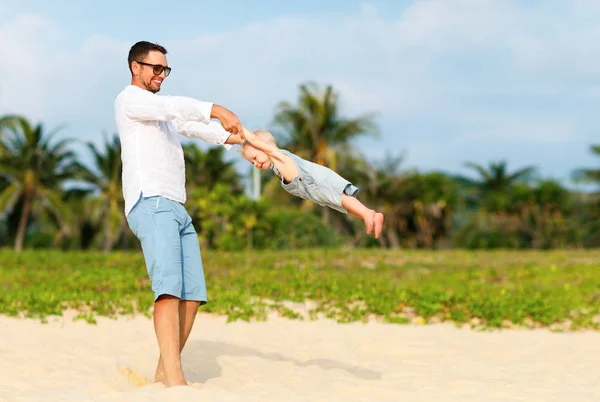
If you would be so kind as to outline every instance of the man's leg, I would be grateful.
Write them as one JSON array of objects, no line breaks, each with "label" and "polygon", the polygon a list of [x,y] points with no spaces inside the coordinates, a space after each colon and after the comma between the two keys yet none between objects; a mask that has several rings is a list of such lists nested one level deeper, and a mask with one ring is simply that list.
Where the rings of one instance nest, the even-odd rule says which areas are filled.
[{"label": "man's leg", "polygon": [[181,221],[173,207],[175,202],[162,197],[155,197],[146,202],[150,227],[147,234],[142,238],[142,245],[152,285],[152,289],[155,297],[154,314],[154,326],[159,348],[163,369],[162,381],[166,386],[187,385],[183,373],[180,354],[181,344],[179,309],[180,301],[183,297],[182,253],[180,233],[181,229]]},{"label": "man's leg", "polygon": [[[182,265],[181,267],[183,280],[182,287],[182,299],[179,304],[179,320],[180,352],[182,351],[191,332],[199,307],[202,302],[206,302],[206,288],[199,244],[198,237],[191,220],[184,207],[180,205],[176,205],[174,209],[179,221],[183,223],[180,233]],[[155,377],[155,382],[159,381],[165,383],[165,372],[166,366],[161,355],[158,362]]]},{"label": "man's leg", "polygon": [[189,300],[182,300],[179,306],[180,328],[181,333],[180,344],[180,351],[182,351],[187,341],[192,329],[198,310],[200,303],[199,301]]},{"label": "man's leg", "polygon": [[181,345],[180,334],[180,325],[179,308],[180,302],[179,298],[169,295],[161,295],[155,303],[154,316],[154,325],[159,347],[161,359],[163,360],[163,382],[167,387],[181,385],[187,385],[183,373],[180,354]]},{"label": "man's leg", "polygon": [[[183,349],[191,332],[192,327],[197,313],[200,302],[194,301],[183,300],[179,302],[179,348],[180,354]],[[161,355],[158,362],[154,382],[161,382],[166,385],[162,355]]]},{"label": "man's leg", "polygon": [[167,386],[180,385],[186,385],[181,364],[180,351],[189,334],[190,320],[186,314],[181,318],[180,299],[184,298],[183,287],[181,225],[182,220],[172,206],[179,204],[162,197],[149,197],[142,200],[132,210],[127,218],[130,227],[140,241],[153,291],[155,297],[154,316],[154,325],[160,352],[160,369],[155,379],[162,382]]}]

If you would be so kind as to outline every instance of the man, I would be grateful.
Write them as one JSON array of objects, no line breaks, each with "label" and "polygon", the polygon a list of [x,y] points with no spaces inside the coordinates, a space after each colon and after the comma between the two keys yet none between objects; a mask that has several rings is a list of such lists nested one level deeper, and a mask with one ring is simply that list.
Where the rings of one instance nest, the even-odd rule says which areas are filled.
[{"label": "man", "polygon": [[[117,97],[114,104],[116,125],[121,140],[123,169],[122,173],[126,215],[129,226],[140,241],[154,296],[154,323],[160,354],[154,380],[168,386],[187,385],[181,365],[181,352],[191,331],[199,306],[207,302],[205,280],[197,234],[183,205],[186,201],[184,157],[179,135],[201,139],[211,144],[220,144],[229,149],[232,145],[242,143],[238,134],[242,129],[239,119],[234,113],[221,106],[187,97],[157,95],[164,80],[171,72],[166,59],[166,48],[142,40],[131,47],[128,57],[128,62],[132,77],[131,82]],[[210,119],[217,118],[220,124]]]}]

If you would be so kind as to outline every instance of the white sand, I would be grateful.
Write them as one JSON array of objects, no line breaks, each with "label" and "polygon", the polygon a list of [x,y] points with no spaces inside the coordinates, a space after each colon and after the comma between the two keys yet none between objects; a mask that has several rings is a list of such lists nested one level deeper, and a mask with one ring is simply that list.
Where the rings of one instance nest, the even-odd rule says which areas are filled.
[{"label": "white sand", "polygon": [[326,320],[304,322],[275,318],[259,323],[238,322],[227,324],[225,318],[200,314],[183,356],[184,370],[193,387],[164,388],[161,384],[138,385],[153,375],[157,357],[157,348],[151,320],[142,316],[113,320],[100,318],[97,325],[71,321],[71,315],[42,324],[35,320],[0,317],[0,400],[17,401],[205,401],[552,401],[600,401],[600,333],[553,333],[543,330],[507,330],[499,332],[477,332],[467,328],[459,329],[451,325],[411,326],[372,323],[339,324]]}]

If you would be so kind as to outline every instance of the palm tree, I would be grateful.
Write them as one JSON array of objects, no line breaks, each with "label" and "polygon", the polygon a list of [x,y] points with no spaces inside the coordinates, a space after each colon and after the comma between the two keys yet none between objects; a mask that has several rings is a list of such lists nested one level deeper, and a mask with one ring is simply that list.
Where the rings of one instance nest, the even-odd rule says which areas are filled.
[{"label": "palm tree", "polygon": [[[356,171],[350,176],[355,176],[358,182],[366,183],[363,191],[371,208],[383,210],[386,217],[386,222],[383,229],[383,235],[378,239],[378,243],[382,246],[388,246],[392,248],[399,248],[400,244],[399,229],[402,212],[406,209],[406,200],[400,200],[401,193],[404,188],[402,184],[405,175],[400,168],[404,160],[404,156],[387,153],[382,161],[378,161],[368,162],[368,161],[353,163],[353,166]],[[365,232],[360,231],[361,234]]]},{"label": "palm tree", "polygon": [[361,135],[377,135],[378,131],[373,115],[366,115],[351,119],[342,118],[339,114],[339,95],[335,93],[332,86],[328,85],[323,92],[315,83],[300,84],[300,94],[296,105],[286,102],[281,102],[278,106],[278,111],[275,117],[275,125],[284,131],[284,141],[281,145],[308,158],[317,163],[335,169],[335,151],[342,147],[347,145],[350,140]]},{"label": "palm tree", "polygon": [[[298,154],[298,155],[314,162],[336,170],[338,157],[344,153],[348,153],[351,149],[349,141],[362,135],[378,135],[378,129],[374,121],[374,115],[365,115],[350,119],[340,116],[339,107],[339,97],[330,84],[323,91],[314,83],[310,82],[300,85],[300,93],[296,105],[286,102],[280,102],[274,121],[275,129],[283,132],[277,136],[282,140],[280,146]],[[326,207],[324,211],[324,220],[328,223],[329,211]]]},{"label": "palm tree", "polygon": [[480,178],[479,180],[469,181],[479,189],[483,191],[500,192],[508,190],[511,186],[517,182],[530,180],[533,176],[536,170],[536,168],[532,166],[527,166],[509,174],[506,161],[501,161],[497,162],[490,162],[487,169],[481,165],[473,162],[468,162],[464,165],[474,170],[479,174]]},{"label": "palm tree", "polygon": [[[225,155],[223,147],[211,147],[205,152],[194,142],[183,145],[186,174],[186,187],[189,200],[195,197],[195,190],[200,189],[205,189],[212,192],[218,184],[225,184],[229,189],[229,193],[233,195],[238,195],[244,192],[240,177],[232,161],[225,161],[224,157]],[[195,222],[200,222],[198,218],[201,214],[199,211],[198,203],[191,203],[188,209],[188,212]],[[199,226],[195,229],[200,230]]]},{"label": "palm tree", "polygon": [[108,253],[124,229],[124,201],[122,195],[122,171],[121,148],[120,140],[118,134],[113,134],[112,138],[108,139],[104,135],[104,142],[99,150],[91,141],[86,144],[93,157],[93,169],[85,169],[84,179],[95,187],[99,194],[92,202],[93,222],[101,222],[104,237],[103,246],[103,251]]},{"label": "palm tree", "polygon": [[243,190],[239,175],[234,166],[234,162],[225,160],[224,147],[211,147],[207,151],[203,151],[196,143],[183,144],[186,174],[186,179],[188,187],[202,186],[206,187],[210,190],[219,182],[225,183],[229,185],[233,193],[239,193]]},{"label": "palm tree", "polygon": [[[573,175],[575,180],[581,182],[585,182],[596,183],[600,184],[600,169],[588,169],[582,168],[575,171]],[[600,157],[600,145],[591,146],[591,150],[593,154]]]},{"label": "palm tree", "polygon": [[0,140],[0,173],[9,184],[0,195],[0,211],[12,210],[18,202],[22,204],[15,242],[15,251],[22,251],[25,235],[32,212],[39,213],[44,210],[51,212],[64,230],[68,226],[69,211],[62,199],[62,184],[68,180],[75,178],[80,171],[80,167],[73,152],[67,148],[72,140],[66,139],[55,142],[51,141],[57,130],[47,134],[40,123],[33,127],[28,120],[21,116],[11,115],[0,118],[0,126],[2,133]]},{"label": "palm tree", "polygon": [[457,184],[463,184],[475,191],[478,201],[486,203],[487,208],[495,210],[507,208],[509,190],[517,183],[530,181],[535,176],[536,168],[532,166],[526,166],[509,174],[506,161],[500,161],[498,162],[490,162],[487,168],[479,164],[472,162],[465,163],[465,166],[474,170],[478,173],[479,178],[475,179],[471,179],[459,176],[457,179]]}]

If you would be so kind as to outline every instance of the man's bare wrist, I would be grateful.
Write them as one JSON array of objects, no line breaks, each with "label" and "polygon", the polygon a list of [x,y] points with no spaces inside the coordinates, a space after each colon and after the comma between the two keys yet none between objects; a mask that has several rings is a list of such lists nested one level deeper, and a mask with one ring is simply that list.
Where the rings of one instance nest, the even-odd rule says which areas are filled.
[{"label": "man's bare wrist", "polygon": [[222,106],[215,104],[212,105],[210,117],[220,119],[220,116],[222,116],[224,109]]}]

